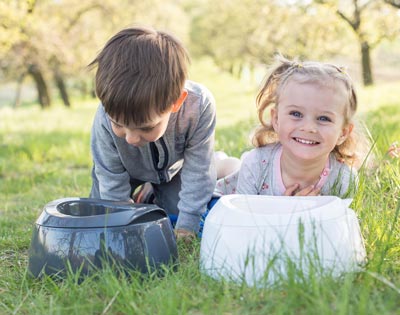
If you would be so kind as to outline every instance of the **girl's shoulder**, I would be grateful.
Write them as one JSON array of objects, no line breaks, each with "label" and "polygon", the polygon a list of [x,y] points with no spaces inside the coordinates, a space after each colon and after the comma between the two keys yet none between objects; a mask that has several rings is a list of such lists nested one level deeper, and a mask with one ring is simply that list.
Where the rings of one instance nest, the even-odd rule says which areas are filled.
[{"label": "girl's shoulder", "polygon": [[351,167],[347,164],[337,160],[334,154],[330,154],[330,173],[328,178],[328,182],[324,185],[323,192],[325,194],[336,195],[343,198],[353,197],[358,187],[358,174],[356,169]]},{"label": "girl's shoulder", "polygon": [[341,161],[339,161],[333,153],[331,153],[329,159],[331,173],[337,174],[341,174],[341,176],[349,177],[352,176],[356,176],[357,172],[356,168],[351,167],[347,164]]}]

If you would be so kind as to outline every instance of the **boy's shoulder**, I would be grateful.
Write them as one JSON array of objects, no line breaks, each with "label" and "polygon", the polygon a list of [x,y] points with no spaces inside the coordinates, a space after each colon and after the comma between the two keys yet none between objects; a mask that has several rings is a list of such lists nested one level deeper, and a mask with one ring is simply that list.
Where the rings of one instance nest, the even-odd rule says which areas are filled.
[{"label": "boy's shoulder", "polygon": [[210,90],[204,85],[195,81],[187,80],[185,83],[185,88],[188,92],[189,96],[191,95],[203,98],[211,99],[214,100],[214,98]]},{"label": "boy's shoulder", "polygon": [[182,106],[179,114],[181,119],[185,119],[186,116],[198,115],[202,115],[204,113],[210,113],[210,115],[215,115],[216,108],[215,99],[210,91],[207,87],[202,84],[193,81],[187,80],[184,88],[187,90],[188,94],[184,104],[187,106]]}]

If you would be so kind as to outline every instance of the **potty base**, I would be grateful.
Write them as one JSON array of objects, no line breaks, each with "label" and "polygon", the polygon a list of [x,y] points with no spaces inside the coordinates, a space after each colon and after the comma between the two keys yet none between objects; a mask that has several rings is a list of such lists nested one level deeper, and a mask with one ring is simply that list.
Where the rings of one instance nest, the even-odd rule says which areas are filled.
[{"label": "potty base", "polygon": [[29,270],[32,275],[37,277],[44,273],[48,275],[63,273],[68,269],[83,274],[88,274],[107,265],[128,270],[137,270],[144,273],[158,269],[163,265],[176,263],[178,254],[175,237],[168,217],[163,210],[154,205],[135,204],[84,198],[68,198],[54,201],[46,205],[41,215],[36,222],[29,250]]},{"label": "potty base", "polygon": [[200,252],[201,271],[216,279],[225,279],[237,282],[245,282],[250,285],[269,285],[291,278],[306,278],[312,274],[322,276],[327,275],[338,276],[344,272],[359,271],[359,265],[364,264],[366,257],[365,249],[357,218],[354,212],[348,208],[350,201],[331,196],[308,197],[261,196],[239,195],[222,196],[205,220]]}]

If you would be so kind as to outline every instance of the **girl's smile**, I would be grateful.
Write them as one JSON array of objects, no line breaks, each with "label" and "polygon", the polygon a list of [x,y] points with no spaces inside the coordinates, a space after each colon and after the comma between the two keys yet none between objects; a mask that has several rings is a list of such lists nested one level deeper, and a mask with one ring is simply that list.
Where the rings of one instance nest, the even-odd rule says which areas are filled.
[{"label": "girl's smile", "polygon": [[298,138],[293,138],[293,140],[295,140],[297,142],[308,145],[315,145],[320,143],[318,142],[314,142],[316,141],[309,140]]},{"label": "girl's smile", "polygon": [[305,83],[298,82],[292,78],[287,84],[280,94],[277,107],[273,108],[271,111],[272,124],[283,147],[282,158],[296,159],[298,161],[319,161],[319,164],[323,165],[327,159],[331,151],[345,140],[349,132],[349,128],[345,124],[344,118],[345,106],[345,97],[344,85],[342,89],[339,83],[332,83],[336,84],[335,88],[311,82]]}]

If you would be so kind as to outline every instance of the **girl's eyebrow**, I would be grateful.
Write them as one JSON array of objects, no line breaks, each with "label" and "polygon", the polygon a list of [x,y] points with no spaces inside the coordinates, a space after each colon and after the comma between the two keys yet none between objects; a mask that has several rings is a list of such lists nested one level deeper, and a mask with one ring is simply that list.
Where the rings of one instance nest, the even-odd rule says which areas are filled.
[{"label": "girl's eyebrow", "polygon": [[[291,104],[287,106],[290,109],[295,109],[299,110],[301,109],[305,109],[305,107],[304,106],[300,106],[295,104]],[[335,112],[327,110],[323,110],[325,111],[320,112],[320,114],[329,115],[337,116],[338,114]]]},{"label": "girl's eyebrow", "polygon": [[286,106],[289,108],[302,109],[305,107],[294,104],[290,104]]}]

